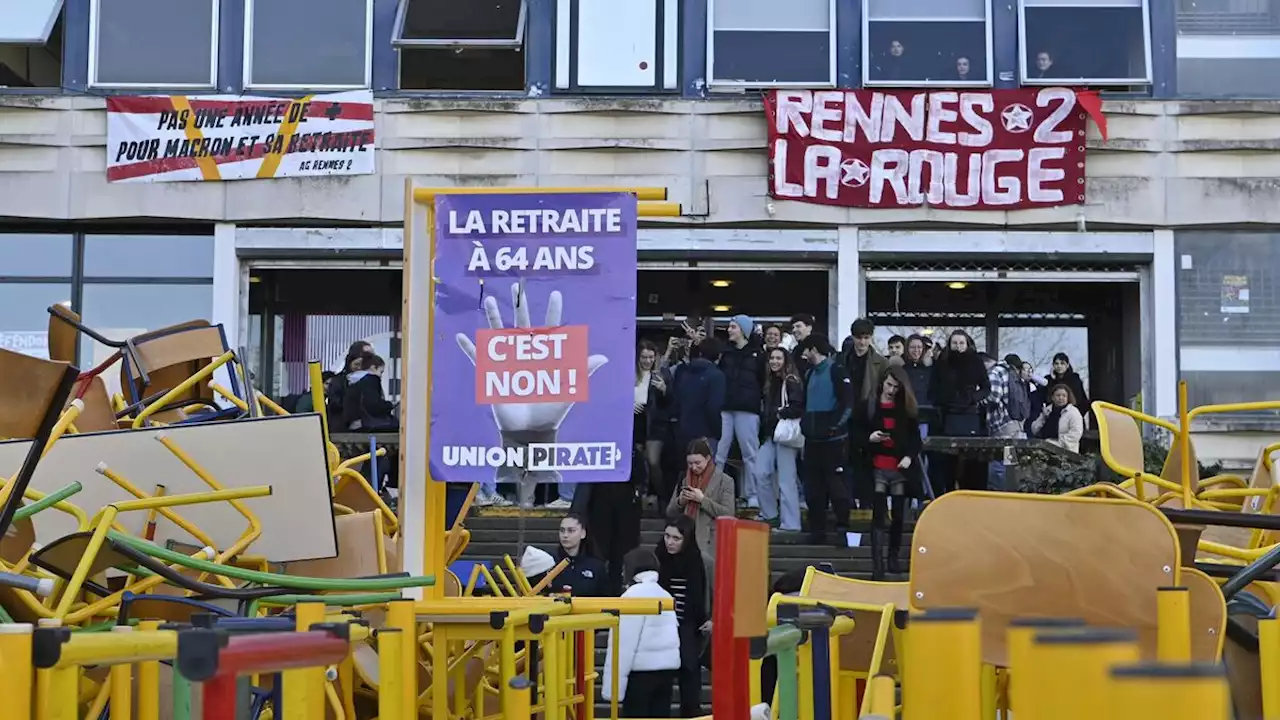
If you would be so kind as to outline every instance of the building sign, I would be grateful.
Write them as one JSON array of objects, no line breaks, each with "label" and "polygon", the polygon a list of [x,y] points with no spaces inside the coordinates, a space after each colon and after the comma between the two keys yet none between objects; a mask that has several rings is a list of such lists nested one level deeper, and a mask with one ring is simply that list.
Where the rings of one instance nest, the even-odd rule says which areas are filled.
[{"label": "building sign", "polygon": [[607,482],[629,480],[634,399],[637,204],[634,195],[623,193],[472,195],[439,196],[436,201],[435,310],[432,323],[430,468],[432,479],[453,482],[559,482]]},{"label": "building sign", "polygon": [[767,95],[765,106],[769,129],[769,193],[774,198],[848,207],[891,208],[926,206],[954,209],[1001,210],[1081,204],[1085,201],[1085,126],[1093,104],[1065,87],[1036,89],[955,91],[833,91],[775,90]]},{"label": "building sign", "polygon": [[312,96],[299,99],[240,96],[120,96],[107,98],[107,174],[109,182],[153,182],[208,181],[367,174],[375,173],[375,134],[372,91],[356,91]]}]

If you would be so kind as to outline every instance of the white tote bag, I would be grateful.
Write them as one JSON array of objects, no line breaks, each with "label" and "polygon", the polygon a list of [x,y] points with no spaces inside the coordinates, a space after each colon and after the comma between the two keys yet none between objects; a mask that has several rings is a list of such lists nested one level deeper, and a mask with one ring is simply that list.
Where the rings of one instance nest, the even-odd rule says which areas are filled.
[{"label": "white tote bag", "polygon": [[[776,444],[794,448],[802,448],[805,440],[801,428],[799,419],[790,418],[779,420],[772,435]],[[787,408],[789,404],[786,387],[785,378],[782,383],[781,394],[781,408]]]}]

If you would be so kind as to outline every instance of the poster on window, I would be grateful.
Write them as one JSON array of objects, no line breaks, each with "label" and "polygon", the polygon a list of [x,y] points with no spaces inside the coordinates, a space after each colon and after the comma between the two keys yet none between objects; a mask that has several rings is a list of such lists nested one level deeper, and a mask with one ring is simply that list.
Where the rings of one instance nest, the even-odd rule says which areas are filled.
[{"label": "poster on window", "polygon": [[1225,275],[1222,282],[1220,311],[1225,314],[1249,314],[1249,309],[1250,294],[1247,276],[1235,275]]},{"label": "poster on window", "polygon": [[1085,133],[1088,117],[1102,118],[1093,97],[1081,97],[1065,87],[1009,90],[831,91],[776,90],[766,95],[769,149],[769,193],[772,198],[838,206],[866,208],[904,208],[925,206],[964,210],[1006,210],[1083,204],[1085,200]]},{"label": "poster on window", "polygon": [[109,182],[171,182],[240,180],[373,174],[375,170],[375,131],[372,92],[366,90],[291,98],[244,96],[123,96],[107,98],[107,174]]}]

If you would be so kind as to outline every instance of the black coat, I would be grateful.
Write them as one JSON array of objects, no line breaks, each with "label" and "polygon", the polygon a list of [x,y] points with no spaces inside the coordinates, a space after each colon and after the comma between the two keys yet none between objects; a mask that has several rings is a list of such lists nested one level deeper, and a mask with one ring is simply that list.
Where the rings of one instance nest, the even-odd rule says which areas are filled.
[{"label": "black coat", "polygon": [[678,366],[672,372],[670,411],[676,437],[681,453],[688,441],[702,437],[719,438],[721,430],[721,412],[725,407],[725,377],[722,371],[707,359],[697,358],[689,362]]},{"label": "black coat", "polygon": [[798,419],[804,416],[804,386],[801,380],[794,376],[788,376],[785,380],[787,396],[787,408],[782,408],[782,383],[778,382],[776,377],[767,385],[763,395],[763,402],[760,423],[760,442],[772,439],[779,419]]},{"label": "black coat", "polygon": [[698,628],[708,620],[708,594],[706,569],[696,542],[693,538],[686,538],[685,547],[678,553],[674,555],[667,552],[664,541],[659,540],[655,552],[659,565],[659,584],[670,593],[672,589],[671,579],[684,579],[686,586],[686,597],[683,616],[680,620],[682,625]]},{"label": "black coat", "polygon": [[569,557],[561,547],[556,547],[555,559],[557,564],[567,559],[570,563],[562,572],[553,579],[548,589],[552,592],[562,592],[569,591],[574,597],[602,597],[608,595],[608,575],[605,561],[591,555],[584,548],[580,548],[578,556]]},{"label": "black coat", "polygon": [[394,404],[385,399],[381,378],[371,373],[356,372],[346,377],[345,390],[342,408],[342,428],[350,429],[357,420],[361,423],[360,430],[366,431],[392,428],[397,424],[393,414]]},{"label": "black coat", "polygon": [[932,403],[940,414],[970,415],[979,413],[979,404],[991,393],[990,383],[984,364],[975,352],[954,353],[947,351],[934,362],[930,391]]},{"label": "black coat", "polygon": [[923,445],[918,418],[909,417],[900,407],[895,407],[893,412],[894,428],[888,433],[892,440],[892,447],[886,447],[882,444],[870,442],[870,434],[874,431],[885,431],[886,411],[877,404],[876,410],[868,422],[867,432],[855,440],[866,448],[866,457],[869,465],[875,454],[888,455],[900,460],[904,457],[912,458],[911,466],[902,473],[907,480],[909,493],[914,497],[922,497],[923,481],[923,473],[920,457],[923,450]]},{"label": "black coat", "polygon": [[746,412],[760,414],[764,376],[767,371],[765,352],[759,340],[753,336],[741,349],[730,344],[721,355],[719,366],[725,377],[725,393],[724,410]]}]

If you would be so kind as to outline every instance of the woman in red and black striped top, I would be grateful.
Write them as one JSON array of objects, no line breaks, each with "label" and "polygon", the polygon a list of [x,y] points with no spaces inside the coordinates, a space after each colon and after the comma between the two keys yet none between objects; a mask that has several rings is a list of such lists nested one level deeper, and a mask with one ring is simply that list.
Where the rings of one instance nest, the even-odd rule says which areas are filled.
[{"label": "woman in red and black striped top", "polygon": [[874,492],[872,541],[873,579],[883,580],[886,572],[900,575],[899,555],[907,498],[917,494],[920,481],[918,462],[921,446],[917,402],[905,371],[900,365],[890,365],[880,381],[880,391],[872,400],[870,434],[867,439],[873,472]]}]

